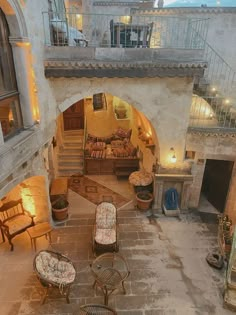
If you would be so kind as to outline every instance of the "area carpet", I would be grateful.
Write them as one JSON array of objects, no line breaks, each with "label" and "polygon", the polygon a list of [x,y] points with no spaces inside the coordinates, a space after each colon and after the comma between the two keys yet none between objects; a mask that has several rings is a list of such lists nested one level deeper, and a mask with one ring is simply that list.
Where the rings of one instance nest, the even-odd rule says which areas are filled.
[{"label": "area carpet", "polygon": [[74,175],[69,179],[68,184],[69,189],[70,189],[96,205],[103,201],[113,203],[116,207],[117,209],[121,208],[125,205],[131,201],[121,195],[102,185],[92,180],[85,176],[76,176]]}]

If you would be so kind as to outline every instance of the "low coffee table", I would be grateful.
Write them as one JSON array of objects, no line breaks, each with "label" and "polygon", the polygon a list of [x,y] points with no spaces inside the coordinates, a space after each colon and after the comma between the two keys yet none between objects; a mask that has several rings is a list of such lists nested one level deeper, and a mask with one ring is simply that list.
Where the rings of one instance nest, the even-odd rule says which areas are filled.
[{"label": "low coffee table", "polygon": [[37,224],[36,225],[27,229],[27,231],[30,237],[31,241],[31,245],[36,252],[36,239],[43,236],[44,236],[47,238],[48,235],[49,241],[51,244],[51,232],[53,228],[51,226],[48,222],[45,222]]}]

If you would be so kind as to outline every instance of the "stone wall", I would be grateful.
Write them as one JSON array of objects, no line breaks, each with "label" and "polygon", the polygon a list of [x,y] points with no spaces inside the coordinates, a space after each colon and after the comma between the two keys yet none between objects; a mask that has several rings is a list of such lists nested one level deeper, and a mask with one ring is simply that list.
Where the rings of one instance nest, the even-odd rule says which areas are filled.
[{"label": "stone wall", "polygon": [[[236,151],[236,138],[234,134],[206,133],[195,133],[188,133],[186,140],[186,151],[195,151],[195,158],[191,160],[192,166],[192,173],[194,176],[193,183],[191,186],[190,193],[189,206],[197,209],[201,190],[202,182],[205,166],[206,159],[210,159],[230,161],[235,161]],[[232,176],[231,183],[232,187],[230,186],[227,204],[226,209],[227,212],[233,210],[236,199],[233,193],[232,194],[233,190],[235,178],[235,167]]]}]

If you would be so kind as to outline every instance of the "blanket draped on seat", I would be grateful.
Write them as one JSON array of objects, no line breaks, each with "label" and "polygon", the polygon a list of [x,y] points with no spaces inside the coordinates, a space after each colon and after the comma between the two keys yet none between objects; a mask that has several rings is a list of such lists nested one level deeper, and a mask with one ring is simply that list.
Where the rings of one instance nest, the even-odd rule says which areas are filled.
[{"label": "blanket draped on seat", "polygon": [[165,194],[165,206],[167,210],[174,210],[178,209],[178,193],[176,189],[175,188],[171,188],[167,190]]}]

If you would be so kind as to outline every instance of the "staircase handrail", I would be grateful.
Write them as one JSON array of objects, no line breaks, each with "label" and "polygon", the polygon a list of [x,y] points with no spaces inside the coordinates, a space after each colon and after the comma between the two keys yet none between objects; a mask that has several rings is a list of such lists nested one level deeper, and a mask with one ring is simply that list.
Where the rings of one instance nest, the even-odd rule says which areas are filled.
[{"label": "staircase handrail", "polygon": [[[227,73],[228,71],[228,75],[227,80],[221,79],[221,83],[215,87],[219,87],[218,91],[223,94],[229,93],[232,92],[232,87],[236,73],[232,67],[226,62],[224,58],[222,58],[218,52],[206,41],[198,31],[194,29],[193,24],[190,25],[191,29],[196,32],[197,36],[198,36],[203,40],[204,44],[203,48],[204,52],[204,56],[206,57],[208,64],[208,68],[205,70],[204,77],[206,77],[212,80],[213,76],[217,78],[218,77],[222,75],[222,73]],[[216,72],[213,71],[216,69],[211,70],[211,67],[210,69],[212,58],[209,61],[208,56],[207,49],[216,56],[213,57],[215,62],[216,57],[217,59],[221,61],[221,67],[219,62],[217,63],[218,67]],[[222,70],[223,68],[228,70],[223,72]],[[221,68],[219,73],[218,74],[219,67]],[[210,81],[211,85],[212,84],[214,82]],[[224,82],[222,86],[222,81]],[[230,82],[230,78],[231,76],[231,80]],[[210,75],[211,72],[211,77]]]}]

